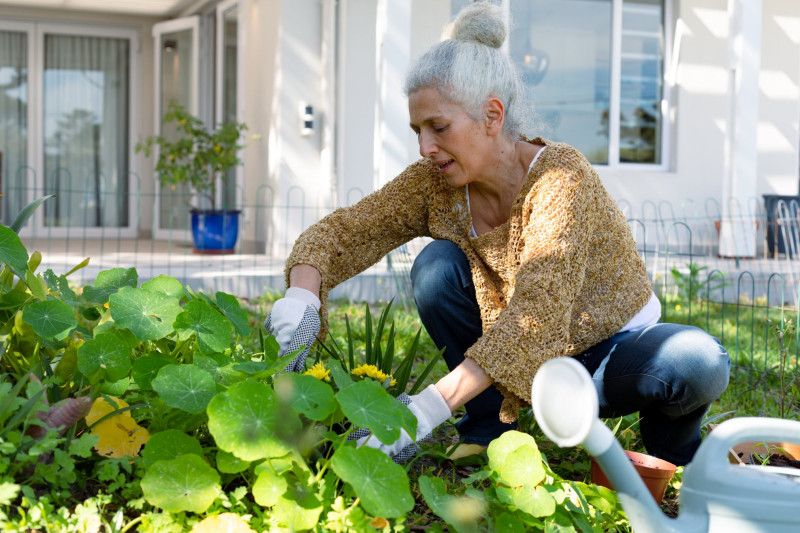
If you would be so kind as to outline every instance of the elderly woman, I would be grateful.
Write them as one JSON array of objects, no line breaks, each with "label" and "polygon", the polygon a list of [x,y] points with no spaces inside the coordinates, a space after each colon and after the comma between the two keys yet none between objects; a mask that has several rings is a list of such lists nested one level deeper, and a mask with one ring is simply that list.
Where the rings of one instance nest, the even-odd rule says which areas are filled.
[{"label": "elderly woman", "polygon": [[[590,371],[599,394],[601,417],[615,417],[639,411],[642,438],[649,453],[680,465],[690,461],[700,442],[700,423],[708,407],[727,387],[730,361],[726,352],[715,339],[693,326],[659,323],[660,309],[626,220],[588,161],[574,147],[540,138],[529,140],[523,135],[525,109],[520,103],[521,88],[513,65],[500,49],[507,33],[500,9],[486,2],[465,7],[453,25],[451,37],[433,46],[410,70],[406,82],[411,128],[417,134],[421,158],[380,190],[353,206],[336,211],[300,235],[287,262],[288,288],[284,297],[276,302],[265,324],[284,350],[312,344],[319,330],[318,311],[324,308],[328,291],[378,261],[391,250],[418,236],[435,238],[416,258],[411,274],[419,316],[437,347],[442,348],[450,373],[411,399],[408,406],[418,419],[417,436],[402,435],[398,442],[385,444],[370,436],[359,443],[380,448],[392,457],[404,457],[458,408],[465,405],[466,413],[456,425],[465,448],[478,451],[514,425],[519,408],[528,401],[532,379],[542,362],[555,357],[574,357]],[[303,367],[307,349],[289,366],[296,371]]]}]

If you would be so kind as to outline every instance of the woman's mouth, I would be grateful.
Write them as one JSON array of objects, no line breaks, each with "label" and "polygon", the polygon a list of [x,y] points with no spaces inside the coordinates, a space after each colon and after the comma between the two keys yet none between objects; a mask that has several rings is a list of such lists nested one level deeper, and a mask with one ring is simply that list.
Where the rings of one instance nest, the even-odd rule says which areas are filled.
[{"label": "woman's mouth", "polygon": [[451,167],[454,162],[455,161],[451,159],[441,163],[437,163],[437,167],[440,173],[443,173],[447,171]]}]

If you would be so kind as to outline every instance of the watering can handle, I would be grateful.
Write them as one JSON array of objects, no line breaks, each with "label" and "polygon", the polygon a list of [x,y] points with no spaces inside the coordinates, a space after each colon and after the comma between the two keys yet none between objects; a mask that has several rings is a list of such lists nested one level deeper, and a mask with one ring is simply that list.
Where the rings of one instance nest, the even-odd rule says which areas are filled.
[{"label": "watering can handle", "polygon": [[715,469],[728,463],[728,452],[731,447],[742,442],[749,441],[764,442],[768,441],[793,442],[800,444],[800,422],[792,420],[756,417],[743,417],[725,421],[708,434],[706,438],[696,453],[692,463],[703,465],[708,469]]}]

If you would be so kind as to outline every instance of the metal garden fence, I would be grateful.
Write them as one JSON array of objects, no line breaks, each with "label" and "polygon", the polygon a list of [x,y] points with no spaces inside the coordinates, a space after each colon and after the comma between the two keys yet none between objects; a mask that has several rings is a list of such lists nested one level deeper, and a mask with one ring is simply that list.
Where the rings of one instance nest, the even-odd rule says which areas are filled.
[{"label": "metal garden fence", "polygon": [[[233,253],[214,255],[193,252],[188,205],[192,194],[179,190],[143,191],[135,174],[112,180],[74,180],[62,169],[39,181],[34,170],[23,166],[5,186],[0,201],[0,220],[7,225],[21,206],[37,197],[55,193],[57,197],[44,204],[20,235],[30,250],[39,250],[43,256],[43,268],[52,268],[56,274],[65,273],[87,257],[90,265],[69,277],[76,284],[91,283],[99,271],[117,267],[136,267],[140,282],[165,273],[198,290],[223,291],[249,298],[284,289],[283,262],[300,232],[339,206],[320,201],[317,195],[294,186],[280,194],[267,185],[246,196],[241,189],[228,188],[223,202],[241,211],[241,232]],[[619,201],[619,205],[628,220],[656,292],[662,300],[664,320],[697,324],[719,338],[735,360],[734,383],[749,391],[767,376],[790,367],[795,374],[800,351],[798,296],[800,289],[800,206],[796,200],[772,202],[769,213],[763,201],[754,198],[742,205],[730,202],[725,219],[718,200],[687,200],[682,203]],[[395,299],[410,306],[410,270],[414,258],[428,240],[419,238],[391,252],[383,261],[335,289],[330,297],[373,302]],[[724,257],[720,255],[720,226],[730,224],[733,236],[752,236],[755,245],[749,257]],[[345,193],[338,205],[351,205],[364,196],[364,191],[353,189]],[[781,338],[775,327],[786,319],[796,330]]]}]

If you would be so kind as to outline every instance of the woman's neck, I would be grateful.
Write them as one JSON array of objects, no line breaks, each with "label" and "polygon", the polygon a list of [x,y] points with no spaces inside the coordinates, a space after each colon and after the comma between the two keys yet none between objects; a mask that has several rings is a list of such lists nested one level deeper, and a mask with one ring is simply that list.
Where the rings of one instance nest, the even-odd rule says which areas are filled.
[{"label": "woman's neck", "polygon": [[522,141],[512,142],[500,150],[497,159],[489,167],[483,178],[476,179],[470,183],[469,190],[472,202],[483,220],[493,227],[500,225],[510,216],[512,206],[526,179],[531,161],[541,147]]}]

